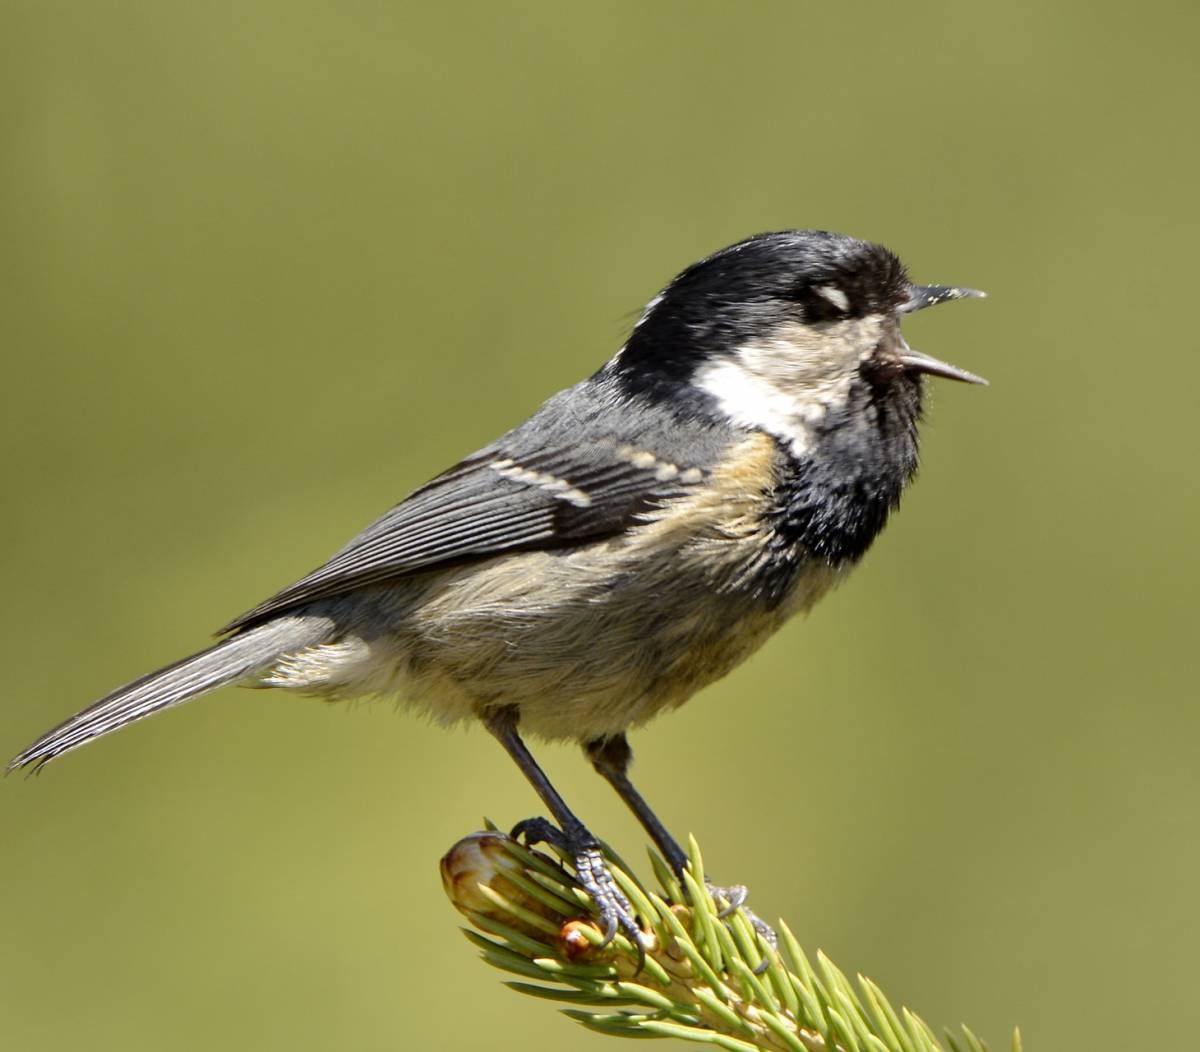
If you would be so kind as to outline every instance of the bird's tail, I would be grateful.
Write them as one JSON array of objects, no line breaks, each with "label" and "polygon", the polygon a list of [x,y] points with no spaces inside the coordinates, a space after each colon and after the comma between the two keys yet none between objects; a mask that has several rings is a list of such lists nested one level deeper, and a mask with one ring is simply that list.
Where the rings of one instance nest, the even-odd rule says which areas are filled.
[{"label": "bird's tail", "polygon": [[186,702],[272,665],[284,654],[329,640],[333,632],[330,621],[317,617],[283,617],[251,629],[189,657],[144,676],[112,692],[39,738],[11,761],[8,770],[34,765],[35,769],[62,754],[110,732],[162,710]]}]

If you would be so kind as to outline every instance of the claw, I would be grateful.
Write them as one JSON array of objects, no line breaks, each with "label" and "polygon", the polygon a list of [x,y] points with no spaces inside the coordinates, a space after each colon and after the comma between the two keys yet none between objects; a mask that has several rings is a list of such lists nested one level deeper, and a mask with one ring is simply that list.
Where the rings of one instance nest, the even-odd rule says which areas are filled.
[{"label": "claw", "polygon": [[719,887],[706,880],[709,892],[717,902],[724,900],[726,905],[718,909],[718,917],[725,919],[743,907],[748,897],[748,890],[745,885],[735,885],[727,887]]},{"label": "claw", "polygon": [[[741,910],[758,937],[773,951],[777,951],[778,937],[774,929],[745,906],[748,896],[748,889],[743,885],[735,885],[727,887],[716,886],[706,879],[706,884],[711,895],[718,906],[718,917],[724,919]],[[764,954],[763,959],[754,970],[754,974],[759,975],[763,974],[769,966],[769,955]],[[719,905],[723,901],[725,906]]]},{"label": "claw", "polygon": [[515,839],[523,839],[528,846],[538,842],[547,843],[570,859],[578,882],[593,900],[604,935],[602,946],[610,944],[619,931],[626,935],[637,951],[638,961],[635,976],[643,970],[645,959],[645,948],[634,908],[613,877],[604,859],[598,843],[589,835],[574,839],[544,818],[531,818],[517,824],[510,835]]},{"label": "claw", "polygon": [[545,843],[564,854],[573,855],[566,835],[544,817],[535,817],[520,821],[512,828],[510,835],[512,839],[525,842],[528,847],[539,843]]}]

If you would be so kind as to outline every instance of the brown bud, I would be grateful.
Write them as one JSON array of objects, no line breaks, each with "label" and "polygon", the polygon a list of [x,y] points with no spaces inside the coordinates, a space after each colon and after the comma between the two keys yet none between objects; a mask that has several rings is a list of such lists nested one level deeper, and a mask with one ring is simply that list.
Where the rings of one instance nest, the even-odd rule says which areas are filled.
[{"label": "brown bud", "polygon": [[524,876],[525,865],[506,849],[511,838],[500,832],[482,831],[467,836],[454,845],[441,860],[440,869],[445,891],[452,904],[468,917],[490,919],[541,938],[546,936],[481,890],[487,888],[518,908],[545,918],[557,926],[563,918],[543,901],[532,896],[511,879],[509,875]]}]

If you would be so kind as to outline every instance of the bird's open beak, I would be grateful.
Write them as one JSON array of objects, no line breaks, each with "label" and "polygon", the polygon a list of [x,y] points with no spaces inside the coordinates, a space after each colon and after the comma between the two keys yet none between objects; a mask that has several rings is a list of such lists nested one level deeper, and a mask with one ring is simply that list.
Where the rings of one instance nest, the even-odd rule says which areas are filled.
[{"label": "bird's open beak", "polygon": [[901,313],[910,313],[953,300],[965,298],[986,298],[986,293],[978,290],[953,286],[931,285],[912,285],[909,298],[899,309]]},{"label": "bird's open beak", "polygon": [[[904,367],[915,372],[942,377],[962,382],[983,385],[988,383],[984,378],[912,349],[903,340],[899,361]],[[899,309],[901,313],[910,313],[952,300],[966,298],[984,298],[987,294],[978,290],[951,286],[931,285],[912,285],[910,292],[910,297]]]}]

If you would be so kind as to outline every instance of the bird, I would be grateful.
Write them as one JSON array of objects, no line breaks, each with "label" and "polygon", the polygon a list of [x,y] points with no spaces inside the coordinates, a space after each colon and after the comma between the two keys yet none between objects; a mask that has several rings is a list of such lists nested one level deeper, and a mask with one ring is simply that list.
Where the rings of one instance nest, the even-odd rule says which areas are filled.
[{"label": "bird", "polygon": [[[904,316],[944,302],[985,295],[969,288],[912,283],[899,257],[879,244],[822,230],[785,230],[754,235],[706,256],[680,272],[644,308],[620,349],[591,376],[549,398],[531,417],[409,494],[315,570],[226,624],[210,647],[121,686],[31,743],[8,766],[34,769],[98,737],[232,683],[336,699],[396,696],[445,724],[480,721],[512,757],[550,814],[517,824],[514,835],[560,848],[595,903],[607,940],[620,931],[639,940],[637,917],[605,861],[599,840],[557,791],[527,746],[525,736],[579,742],[595,770],[615,788],[673,869],[682,875],[688,857],[632,783],[628,731],[681,704],[748,658],[791,617],[806,612],[863,559],[915,474],[926,377],[983,385],[984,379],[909,347],[900,330]],[[741,887],[722,890],[730,903],[745,900]]]}]

